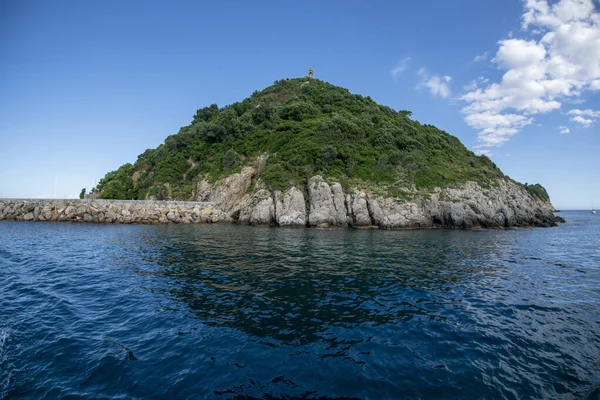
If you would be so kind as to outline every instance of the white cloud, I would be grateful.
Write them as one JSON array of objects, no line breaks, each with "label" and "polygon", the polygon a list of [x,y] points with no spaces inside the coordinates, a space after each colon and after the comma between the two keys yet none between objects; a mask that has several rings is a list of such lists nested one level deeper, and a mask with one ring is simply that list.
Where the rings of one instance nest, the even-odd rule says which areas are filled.
[{"label": "white cloud", "polygon": [[487,51],[483,53],[475,56],[473,60],[473,62],[478,62],[487,60],[489,55],[489,51]]},{"label": "white cloud", "polygon": [[586,128],[592,125],[596,120],[596,119],[600,117],[600,111],[597,111],[589,109],[582,110],[580,109],[573,109],[566,113],[569,115],[575,115],[570,120],[579,124]]},{"label": "white cloud", "polygon": [[537,64],[545,58],[546,54],[546,50],[544,46],[533,41],[527,41],[520,39],[508,39],[499,42],[500,47],[493,61],[498,63],[508,69],[526,67]]},{"label": "white cloud", "polygon": [[524,116],[516,114],[505,114],[501,115],[490,112],[484,112],[480,113],[473,113],[467,116],[465,119],[469,125],[477,129],[485,129],[489,127],[495,128],[502,127],[518,126],[521,127],[531,123],[531,119],[528,119]]},{"label": "white cloud", "polygon": [[407,57],[398,62],[398,64],[390,72],[392,77],[396,80],[397,80],[402,73],[406,70],[411,59],[410,57]]},{"label": "white cloud", "polygon": [[453,78],[449,76],[429,75],[425,67],[421,67],[418,72],[418,74],[421,78],[421,82],[419,86],[424,86],[428,88],[430,92],[433,96],[438,96],[444,98],[450,97],[451,93],[450,87],[449,85]]},{"label": "white cloud", "polygon": [[590,0],[562,0],[550,6],[546,0],[527,0],[525,6],[527,11],[522,18],[522,27],[524,31],[531,25],[536,25],[557,28],[567,23],[578,21],[585,20],[594,12],[594,3]]},{"label": "white cloud", "polygon": [[576,116],[570,119],[570,120],[579,124],[586,128],[592,125],[594,121],[595,120],[589,119],[587,119],[581,116]]},{"label": "white cloud", "polygon": [[592,117],[600,117],[600,111],[596,111],[589,109],[583,110],[577,109],[573,109],[566,113],[569,115],[578,115]]},{"label": "white cloud", "polygon": [[570,133],[570,129],[568,127],[564,126],[559,126],[559,130],[561,134],[568,134]]},{"label": "white cloud", "polygon": [[484,145],[489,147],[498,146],[508,141],[511,137],[519,132],[519,129],[532,123],[532,119],[519,114],[500,114],[489,111],[475,113],[471,113],[464,118],[467,124],[475,129],[481,130],[478,135],[480,140]]},{"label": "white cloud", "polygon": [[[600,16],[592,0],[560,0],[550,5],[547,0],[525,0],[525,11],[522,17],[522,28],[530,33],[534,30],[539,31],[535,39],[525,39],[513,37],[498,42],[499,48],[492,62],[505,71],[500,81],[490,83],[485,86],[473,83],[465,88],[467,92],[461,98],[466,104],[463,109],[466,123],[478,131],[479,147],[484,148],[499,146],[531,122],[536,114],[547,113],[560,109],[563,103],[579,101],[582,93],[587,90],[600,90]],[[589,127],[599,115],[571,113],[573,122]]]},{"label": "white cloud", "polygon": [[479,77],[476,79],[472,80],[470,84],[464,86],[463,89],[466,91],[472,91],[485,84],[489,82],[489,79],[483,77]]},{"label": "white cloud", "polygon": [[431,94],[435,96],[439,96],[445,98],[449,97],[451,93],[450,91],[449,84],[452,79],[450,76],[445,76],[441,77],[437,76],[433,76],[424,83],[430,90]]}]

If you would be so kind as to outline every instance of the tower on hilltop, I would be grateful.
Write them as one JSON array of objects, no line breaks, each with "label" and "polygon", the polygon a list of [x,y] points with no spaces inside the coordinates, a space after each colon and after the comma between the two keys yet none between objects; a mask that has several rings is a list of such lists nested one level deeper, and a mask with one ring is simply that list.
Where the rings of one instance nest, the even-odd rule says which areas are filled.
[{"label": "tower on hilltop", "polygon": [[313,71],[312,67],[309,67],[308,73],[308,77],[309,79],[313,79],[313,75],[314,71]]}]

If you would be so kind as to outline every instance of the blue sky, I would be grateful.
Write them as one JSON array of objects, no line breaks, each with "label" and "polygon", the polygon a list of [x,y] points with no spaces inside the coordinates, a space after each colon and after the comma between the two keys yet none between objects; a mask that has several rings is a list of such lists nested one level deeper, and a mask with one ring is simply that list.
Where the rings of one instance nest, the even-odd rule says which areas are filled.
[{"label": "blue sky", "polygon": [[410,109],[418,121],[435,125],[458,137],[469,149],[489,155],[506,174],[522,182],[544,184],[557,208],[590,208],[594,199],[600,208],[600,21],[598,5],[591,0],[506,0],[500,1],[460,0],[316,2],[249,1],[28,1],[4,0],[0,4],[0,197],[55,197],[77,196],[82,187],[91,188],[105,173],[137,158],[146,148],[153,148],[189,122],[197,109],[215,102],[221,106],[240,100],[282,78],[303,76],[311,65],[317,78],[339,85],[397,109]]}]

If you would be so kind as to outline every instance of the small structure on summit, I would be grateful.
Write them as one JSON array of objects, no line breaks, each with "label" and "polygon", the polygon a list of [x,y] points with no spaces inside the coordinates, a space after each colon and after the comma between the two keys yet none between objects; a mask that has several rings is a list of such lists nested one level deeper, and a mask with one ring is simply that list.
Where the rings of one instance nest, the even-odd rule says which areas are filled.
[{"label": "small structure on summit", "polygon": [[312,68],[313,67],[309,67],[308,73],[308,77],[309,79],[313,79],[313,72],[314,72]]}]

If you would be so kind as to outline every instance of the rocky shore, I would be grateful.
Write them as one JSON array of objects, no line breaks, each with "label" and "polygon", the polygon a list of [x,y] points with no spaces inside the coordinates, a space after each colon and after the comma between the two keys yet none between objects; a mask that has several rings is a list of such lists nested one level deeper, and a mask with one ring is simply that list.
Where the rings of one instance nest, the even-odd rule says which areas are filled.
[{"label": "rocky shore", "polygon": [[223,222],[253,225],[266,225],[288,227],[344,227],[396,229],[432,228],[437,227],[466,229],[481,228],[500,228],[524,226],[553,226],[561,219],[554,216],[552,204],[539,202],[513,181],[501,180],[493,188],[483,188],[472,181],[457,189],[438,189],[430,193],[417,195],[409,201],[373,195],[370,191],[356,188],[345,192],[340,183],[328,183],[319,175],[310,178],[306,188],[292,187],[283,192],[262,187],[260,180],[255,182],[256,171],[251,167],[245,167],[242,171],[212,184],[205,180],[198,183],[194,201],[159,201],[155,200],[135,201],[111,200],[0,200],[0,220],[49,221],[71,221],[75,222],[161,224],[172,223],[210,223]]},{"label": "rocky shore", "polygon": [[73,200],[21,199],[0,199],[0,220],[41,221],[59,221],[134,224],[198,223],[204,223],[217,222],[211,214],[212,210],[209,204],[194,202],[156,201],[95,200]]},{"label": "rocky shore", "polygon": [[198,183],[195,200],[211,202],[217,220],[244,224],[307,227],[377,227],[385,229],[403,229],[440,227],[469,229],[476,228],[499,228],[523,226],[553,226],[561,219],[553,215],[553,206],[549,203],[540,203],[515,182],[501,179],[495,187],[486,189],[471,181],[459,189],[437,189],[432,193],[417,195],[409,201],[373,195],[370,191],[356,188],[345,192],[340,183],[328,183],[319,175],[310,178],[304,191],[294,186],[284,192],[262,188],[260,181],[254,183],[254,188],[250,191],[256,171],[253,167],[244,167],[241,172],[212,184],[205,180]]}]

